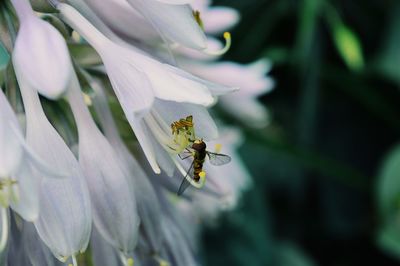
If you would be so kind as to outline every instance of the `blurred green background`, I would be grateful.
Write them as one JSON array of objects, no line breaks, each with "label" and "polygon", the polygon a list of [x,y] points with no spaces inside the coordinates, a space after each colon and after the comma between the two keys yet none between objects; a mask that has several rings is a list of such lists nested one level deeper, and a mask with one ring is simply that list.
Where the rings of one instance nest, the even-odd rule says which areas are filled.
[{"label": "blurred green background", "polygon": [[[213,4],[234,7],[242,13],[241,23],[232,31],[233,47],[224,59],[247,63],[264,56],[271,59],[274,65],[271,75],[276,81],[276,88],[261,99],[271,112],[272,124],[263,130],[244,129],[247,141],[240,151],[254,178],[256,186],[245,194],[237,210],[223,215],[218,226],[205,230],[202,253],[205,265],[272,265],[277,266],[338,265],[400,265],[400,150],[397,146],[400,140],[400,0],[344,0],[338,1],[304,0],[219,0]],[[231,121],[226,113],[225,121]]]}]

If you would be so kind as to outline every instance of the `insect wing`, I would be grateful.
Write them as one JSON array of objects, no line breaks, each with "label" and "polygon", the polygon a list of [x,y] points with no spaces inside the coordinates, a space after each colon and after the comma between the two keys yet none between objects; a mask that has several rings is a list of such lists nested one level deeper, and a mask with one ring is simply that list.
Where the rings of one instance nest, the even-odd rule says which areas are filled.
[{"label": "insect wing", "polygon": [[191,164],[191,165],[184,178],[183,179],[181,184],[178,190],[177,194],[178,196],[182,195],[185,190],[190,186],[190,182],[185,178],[187,178],[189,174],[191,179],[193,175],[192,171],[193,173],[194,160]]},{"label": "insect wing", "polygon": [[231,157],[227,155],[223,154],[215,153],[206,151],[209,158],[210,163],[217,166],[223,165],[229,163],[231,161]]}]

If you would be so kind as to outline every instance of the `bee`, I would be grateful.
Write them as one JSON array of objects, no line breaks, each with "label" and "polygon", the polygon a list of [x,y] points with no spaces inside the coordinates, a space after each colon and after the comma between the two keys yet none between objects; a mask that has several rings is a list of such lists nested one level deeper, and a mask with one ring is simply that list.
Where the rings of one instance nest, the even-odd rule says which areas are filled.
[{"label": "bee", "polygon": [[183,153],[177,155],[183,160],[192,157],[193,160],[188,170],[185,175],[179,188],[177,194],[182,195],[185,190],[189,187],[190,183],[188,180],[188,176],[197,183],[200,182],[200,179],[205,177],[205,173],[203,170],[203,166],[207,156],[210,163],[217,166],[223,165],[228,163],[231,161],[231,157],[227,155],[218,153],[211,152],[207,150],[207,144],[201,139],[197,139],[194,132],[193,116],[189,116],[185,119],[181,119],[171,124],[172,131],[175,136],[185,136],[188,143]]}]

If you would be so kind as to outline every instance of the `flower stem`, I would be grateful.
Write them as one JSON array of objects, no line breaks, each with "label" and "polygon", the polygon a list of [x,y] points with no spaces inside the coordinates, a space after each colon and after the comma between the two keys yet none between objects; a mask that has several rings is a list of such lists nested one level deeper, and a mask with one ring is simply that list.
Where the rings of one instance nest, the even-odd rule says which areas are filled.
[{"label": "flower stem", "polygon": [[1,208],[0,212],[1,214],[1,222],[2,220],[1,228],[0,247],[0,254],[5,248],[7,243],[8,237],[8,208]]}]

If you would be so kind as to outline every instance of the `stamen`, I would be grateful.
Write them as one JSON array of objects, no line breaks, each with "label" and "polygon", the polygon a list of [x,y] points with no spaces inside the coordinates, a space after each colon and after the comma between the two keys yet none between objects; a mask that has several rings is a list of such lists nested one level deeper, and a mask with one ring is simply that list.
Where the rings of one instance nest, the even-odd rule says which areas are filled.
[{"label": "stamen", "polygon": [[92,106],[93,102],[92,104],[92,100],[89,94],[85,93],[81,93],[83,94],[83,98],[86,105],[88,106]]},{"label": "stamen", "polygon": [[128,258],[127,263],[128,266],[134,266],[134,260],[132,258]]},{"label": "stamen", "polygon": [[72,262],[73,266],[78,266],[77,261],[75,255],[72,255]]},{"label": "stamen", "polygon": [[200,11],[196,10],[193,10],[192,12],[195,19],[197,23],[201,28],[204,32],[204,24],[202,20],[200,15]]},{"label": "stamen", "polygon": [[1,230],[2,230],[1,234],[0,243],[0,253],[3,252],[6,246],[8,238],[8,209],[6,208],[1,208],[2,224]]},{"label": "stamen", "polygon": [[229,32],[225,32],[223,35],[223,36],[225,40],[225,46],[220,50],[216,50],[214,51],[207,48],[203,50],[204,53],[213,56],[219,56],[224,54],[230,49],[232,41],[231,39],[231,35]]},{"label": "stamen", "polygon": [[154,255],[153,258],[158,262],[159,266],[170,266],[170,263],[167,261],[163,259],[157,255]]},{"label": "stamen", "polygon": [[123,265],[128,266],[132,266],[134,265],[134,261],[133,258],[127,258],[123,252],[119,252],[119,256],[121,261]]}]

